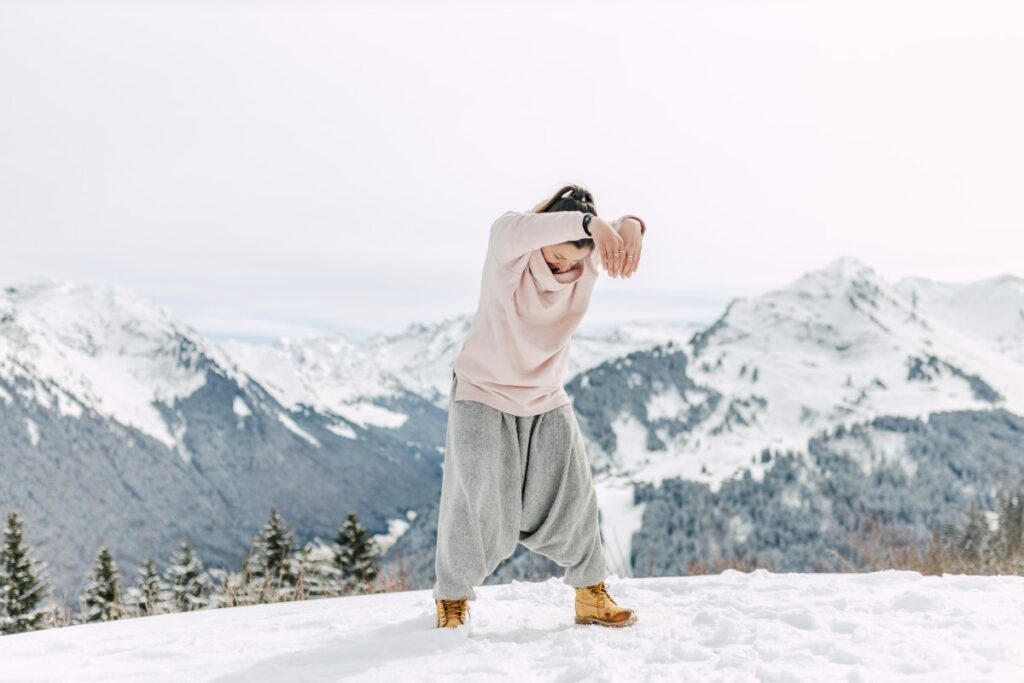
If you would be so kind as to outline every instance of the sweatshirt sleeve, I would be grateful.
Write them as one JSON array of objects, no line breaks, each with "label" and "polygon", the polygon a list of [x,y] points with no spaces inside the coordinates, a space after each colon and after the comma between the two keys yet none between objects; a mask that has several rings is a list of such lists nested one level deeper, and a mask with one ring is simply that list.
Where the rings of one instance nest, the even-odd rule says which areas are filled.
[{"label": "sweatshirt sleeve", "polygon": [[579,211],[562,211],[543,213],[509,210],[496,219],[491,228],[490,245],[494,255],[500,262],[508,262],[543,246],[589,237],[583,228],[582,221],[584,213]]}]

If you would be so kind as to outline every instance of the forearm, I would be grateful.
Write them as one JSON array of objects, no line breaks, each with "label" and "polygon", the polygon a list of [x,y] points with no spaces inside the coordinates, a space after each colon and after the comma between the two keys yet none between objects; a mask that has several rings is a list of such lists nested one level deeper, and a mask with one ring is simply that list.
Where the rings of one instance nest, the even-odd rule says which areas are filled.
[{"label": "forearm", "polygon": [[583,213],[576,211],[541,213],[514,211],[508,211],[497,219],[491,228],[491,245],[495,255],[501,261],[511,260],[543,246],[588,237],[582,226]]}]

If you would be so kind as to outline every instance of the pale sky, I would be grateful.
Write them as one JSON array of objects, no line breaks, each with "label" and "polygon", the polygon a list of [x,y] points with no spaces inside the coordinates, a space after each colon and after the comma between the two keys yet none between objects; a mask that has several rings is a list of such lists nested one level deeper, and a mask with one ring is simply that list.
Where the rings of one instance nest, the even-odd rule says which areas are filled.
[{"label": "pale sky", "polygon": [[488,228],[506,209],[528,209],[566,183],[583,184],[593,192],[601,215],[641,214],[649,228],[639,272],[625,281],[602,275],[585,327],[628,319],[713,319],[729,299],[779,286],[844,254],[862,259],[890,281],[909,275],[959,282],[1024,271],[1024,90],[1024,6],[1019,2],[706,0],[699,2],[128,2],[0,2],[0,286],[37,276],[128,285],[213,336],[267,337],[313,330],[397,332],[413,321],[429,322],[475,309]]}]

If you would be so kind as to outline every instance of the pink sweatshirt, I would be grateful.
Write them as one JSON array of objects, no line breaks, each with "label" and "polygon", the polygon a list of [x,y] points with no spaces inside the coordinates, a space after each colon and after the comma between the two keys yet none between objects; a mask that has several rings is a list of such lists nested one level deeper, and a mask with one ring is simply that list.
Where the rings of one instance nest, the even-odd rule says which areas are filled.
[{"label": "pink sweatshirt", "polygon": [[[581,262],[582,267],[566,273],[552,273],[539,247],[588,237],[582,226],[583,213],[576,211],[542,213],[510,210],[501,215],[492,225],[482,276],[478,308],[467,336],[453,366],[457,378],[455,400],[474,400],[516,416],[532,416],[571,402],[563,386],[567,378],[570,338],[586,313],[601,264],[596,248]],[[610,223],[617,230],[626,215]]]}]

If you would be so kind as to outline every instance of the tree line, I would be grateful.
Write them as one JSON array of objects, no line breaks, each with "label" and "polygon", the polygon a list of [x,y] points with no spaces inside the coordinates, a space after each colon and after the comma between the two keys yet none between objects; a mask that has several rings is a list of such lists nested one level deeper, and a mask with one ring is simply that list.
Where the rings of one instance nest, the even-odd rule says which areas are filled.
[{"label": "tree line", "polygon": [[126,583],[107,545],[101,545],[79,601],[79,610],[74,614],[63,601],[58,601],[46,576],[46,563],[38,561],[24,539],[24,525],[16,512],[8,512],[0,552],[0,635],[69,625],[203,609],[338,596],[379,591],[379,569],[380,547],[359,521],[357,513],[351,511],[336,532],[332,544],[295,547],[293,531],[274,507],[268,520],[255,535],[238,571],[205,568],[197,551],[186,537],[172,554],[163,573],[150,556],[137,568],[133,583]]}]

